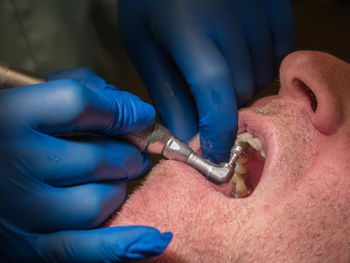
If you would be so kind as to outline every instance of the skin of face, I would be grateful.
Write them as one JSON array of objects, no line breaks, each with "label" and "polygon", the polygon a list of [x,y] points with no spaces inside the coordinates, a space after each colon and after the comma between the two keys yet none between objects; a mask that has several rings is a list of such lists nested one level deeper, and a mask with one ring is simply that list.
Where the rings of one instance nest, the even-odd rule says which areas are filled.
[{"label": "skin of face", "polygon": [[[219,191],[195,170],[185,164],[173,161],[164,161],[155,167],[141,187],[133,194],[116,216],[109,221],[108,225],[151,225],[163,231],[172,231],[174,236],[166,252],[152,261],[157,262],[350,262],[350,69],[350,65],[328,54],[308,51],[298,51],[285,58],[280,69],[281,88],[278,95],[261,99],[250,107],[239,112],[239,133],[248,131],[261,140],[266,151],[266,161],[251,161],[248,171],[259,183],[248,198],[236,199],[223,194],[227,189]],[[317,107],[314,112],[315,101],[310,97],[311,89],[317,101]],[[198,149],[198,141],[193,147]]]}]

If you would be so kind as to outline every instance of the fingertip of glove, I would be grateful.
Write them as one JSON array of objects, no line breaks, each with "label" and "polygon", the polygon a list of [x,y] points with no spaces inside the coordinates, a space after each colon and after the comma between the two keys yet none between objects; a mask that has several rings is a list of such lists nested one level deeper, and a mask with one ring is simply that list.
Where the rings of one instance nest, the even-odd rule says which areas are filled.
[{"label": "fingertip of glove", "polygon": [[165,241],[167,245],[169,244],[173,237],[173,233],[171,232],[165,232],[161,234],[164,241],[164,243]]},{"label": "fingertip of glove", "polygon": [[154,121],[156,114],[154,107],[150,104],[143,101],[138,97],[133,94],[126,92],[122,92],[123,96],[125,105],[128,105],[128,114],[132,114],[132,116],[128,115],[130,116],[130,120],[135,124],[133,125],[136,130],[141,130],[146,128],[150,126]]},{"label": "fingertip of glove", "polygon": [[227,142],[227,138],[221,137],[218,139],[220,137],[213,137],[209,135],[209,136],[204,132],[200,134],[200,141],[201,151],[204,157],[217,164],[227,161],[229,154],[230,151],[229,146]]},{"label": "fingertip of glove", "polygon": [[144,176],[151,170],[152,166],[152,161],[148,154],[146,153],[141,153],[142,162],[142,166],[140,166],[141,168],[136,174],[129,178],[127,179],[131,179],[131,180],[140,178],[140,177]]},{"label": "fingertip of glove", "polygon": [[155,242],[154,251],[155,253],[159,254],[163,253],[171,241],[173,237],[173,234],[170,232],[163,232],[165,233],[160,233],[158,240],[158,242]]},{"label": "fingertip of glove", "polygon": [[144,162],[144,169],[145,173],[149,172],[152,166],[152,161],[148,154],[146,153],[141,153],[143,154]]},{"label": "fingertip of glove", "polygon": [[237,129],[237,121],[234,115],[231,119],[210,118],[205,118],[201,120],[200,127],[200,142],[201,150],[205,158],[206,158],[217,164],[228,160],[231,148],[234,142],[235,136]]},{"label": "fingertip of glove", "polygon": [[155,110],[153,106],[147,103],[140,100],[139,99],[138,106],[134,105],[134,116],[133,121],[134,123],[133,128],[133,132],[141,131],[142,130],[147,128],[152,125],[155,119],[156,114]]},{"label": "fingertip of glove", "polygon": [[153,123],[156,116],[156,112],[154,107],[150,104],[142,101],[141,99],[140,101],[140,102],[142,106],[141,111],[145,124],[146,122],[146,126],[145,128],[152,124]]},{"label": "fingertip of glove", "polygon": [[109,104],[115,115],[114,125],[111,129],[113,134],[127,134],[137,132],[143,130],[152,125],[154,121],[156,113],[154,107],[148,103],[144,102],[138,97],[128,92],[115,89],[108,86],[104,92],[104,96],[105,104]]},{"label": "fingertip of glove", "polygon": [[161,233],[158,231],[154,231],[156,232],[146,234],[142,236],[139,240],[129,247],[128,252],[130,253],[134,253],[135,255],[140,254],[142,254],[145,258],[159,255],[164,252],[167,247],[172,239],[173,235],[171,232],[167,232]]},{"label": "fingertip of glove", "polygon": [[204,156],[204,157],[208,159],[214,163],[218,164],[223,162],[227,162],[228,158],[229,158],[229,151],[228,151],[224,153],[220,153],[212,151],[214,150],[210,150],[203,148],[201,150]]}]

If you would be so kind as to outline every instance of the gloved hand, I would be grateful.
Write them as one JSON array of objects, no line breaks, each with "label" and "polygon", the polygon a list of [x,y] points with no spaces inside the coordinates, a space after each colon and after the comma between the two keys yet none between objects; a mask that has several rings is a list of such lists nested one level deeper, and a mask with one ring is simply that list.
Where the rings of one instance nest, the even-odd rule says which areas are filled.
[{"label": "gloved hand", "polygon": [[[90,71],[83,69],[77,69],[49,75],[52,80],[63,77],[68,79],[56,80],[37,85],[21,87],[0,92],[0,245],[0,262],[116,262],[148,258],[162,253],[172,238],[171,233],[161,233],[156,229],[144,226],[131,226],[94,229],[107,219],[122,203],[126,194],[125,180],[136,178],[146,173],[150,169],[151,163],[148,157],[127,143],[113,139],[107,136],[132,133],[141,130],[152,124],[155,114],[153,107],[143,102],[137,97],[129,93],[121,91],[110,85]],[[91,132],[101,135],[89,138],[76,136],[58,138],[50,135],[68,132]]]},{"label": "gloved hand", "polygon": [[227,161],[237,129],[237,108],[245,105],[255,92],[265,87],[277,72],[281,59],[294,48],[294,23],[290,0],[141,0],[137,1],[119,0],[118,13],[120,29],[125,46],[145,83],[160,115],[166,126],[180,139],[189,140],[195,135],[199,126],[201,148],[204,155],[215,162]]}]

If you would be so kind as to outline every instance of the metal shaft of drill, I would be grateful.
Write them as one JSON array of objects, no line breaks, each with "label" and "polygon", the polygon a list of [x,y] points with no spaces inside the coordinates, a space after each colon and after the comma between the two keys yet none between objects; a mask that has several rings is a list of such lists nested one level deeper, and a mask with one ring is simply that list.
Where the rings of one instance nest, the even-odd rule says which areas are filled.
[{"label": "metal shaft of drill", "polygon": [[1,61],[0,62],[0,90],[13,88],[17,87],[37,84],[42,83],[48,81],[48,79],[44,77],[22,69],[16,69]]}]

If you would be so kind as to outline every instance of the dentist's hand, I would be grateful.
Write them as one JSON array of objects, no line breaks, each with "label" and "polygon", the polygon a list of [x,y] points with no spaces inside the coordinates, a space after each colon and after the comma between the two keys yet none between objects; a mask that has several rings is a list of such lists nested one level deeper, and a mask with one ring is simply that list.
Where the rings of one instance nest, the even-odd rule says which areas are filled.
[{"label": "dentist's hand", "polygon": [[[0,92],[0,245],[0,262],[116,262],[147,258],[161,254],[171,240],[171,233],[162,234],[154,228],[143,226],[114,227],[95,229],[111,215],[123,202],[126,194],[125,180],[136,178],[146,173],[150,169],[151,163],[148,157],[131,145],[121,141],[113,140],[108,136],[137,132],[152,124],[155,114],[153,107],[143,102],[132,94],[121,91],[110,85],[90,71],[83,69],[77,69],[49,75],[52,81],[37,85],[21,87]],[[92,132],[99,135],[94,137],[55,137],[51,135],[67,132]]]},{"label": "dentist's hand", "polygon": [[189,140],[194,136],[199,126],[201,148],[204,155],[216,162],[226,161],[237,130],[237,108],[245,105],[255,92],[265,87],[277,71],[282,58],[292,50],[294,45],[294,26],[292,10],[289,0],[141,0],[137,1],[127,0],[119,0],[118,13],[121,32],[125,46],[145,83],[164,123],[175,135],[184,140]]}]

